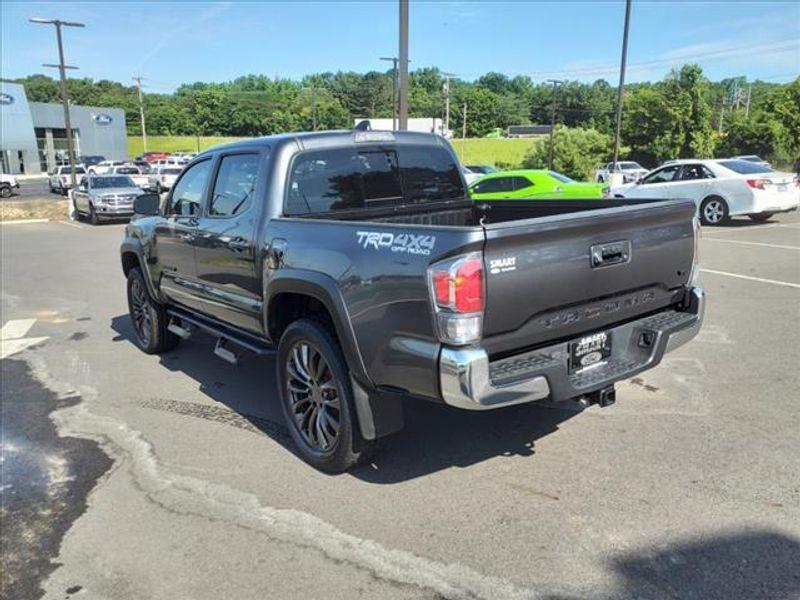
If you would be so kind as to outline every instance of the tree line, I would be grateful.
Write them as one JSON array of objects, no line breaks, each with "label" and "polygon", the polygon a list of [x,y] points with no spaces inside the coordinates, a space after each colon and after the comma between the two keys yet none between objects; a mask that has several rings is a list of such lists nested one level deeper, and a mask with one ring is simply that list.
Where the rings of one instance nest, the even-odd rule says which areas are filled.
[{"label": "tree line", "polygon": [[[651,166],[672,158],[724,156],[755,153],[780,163],[794,160],[800,152],[800,77],[786,84],[732,78],[712,83],[697,65],[690,64],[673,71],[662,81],[625,85],[622,131],[624,156]],[[351,128],[354,118],[387,118],[392,116],[392,71],[367,73],[343,72],[313,74],[297,80],[250,74],[224,83],[199,82],[181,85],[171,94],[144,92],[147,133],[161,135],[256,136],[293,131]],[[488,73],[474,81],[450,79],[451,129],[462,134],[463,105],[467,105],[466,136],[479,138],[496,129],[521,124],[549,124],[555,98],[556,120],[563,143],[558,152],[590,153],[592,162],[610,157],[617,89],[602,78],[591,83],[569,82],[558,87],[523,76],[510,77],[499,73]],[[70,101],[80,105],[120,107],[126,111],[128,135],[140,135],[138,88],[107,80],[69,79],[68,86]],[[438,68],[421,68],[410,73],[409,101],[411,117],[444,117],[445,77]],[[29,101],[60,102],[59,82],[39,73],[15,81],[24,84]]]}]

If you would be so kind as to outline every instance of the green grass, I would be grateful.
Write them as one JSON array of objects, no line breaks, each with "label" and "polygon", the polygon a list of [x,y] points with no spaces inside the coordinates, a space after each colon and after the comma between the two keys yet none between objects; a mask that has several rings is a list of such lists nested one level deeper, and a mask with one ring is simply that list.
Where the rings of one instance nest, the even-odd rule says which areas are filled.
[{"label": "green grass", "polygon": [[[522,160],[533,144],[533,139],[527,138],[499,139],[469,138],[465,140],[459,139],[452,140],[452,144],[462,163],[467,164],[482,164],[497,165],[507,167],[516,167],[521,165]],[[234,141],[243,138],[229,137],[159,136],[148,136],[148,150],[153,151],[176,152],[180,151],[195,152],[223,143]],[[131,157],[142,153],[142,140],[140,136],[128,136],[128,150]]]},{"label": "green grass", "polygon": [[[176,152],[197,152],[219,144],[235,141],[243,138],[215,136],[200,136],[199,138],[194,136],[148,136],[147,141],[147,145],[148,151]],[[142,153],[143,149],[141,136],[128,136],[128,151],[130,157],[136,156]]]},{"label": "green grass", "polygon": [[534,143],[534,139],[530,138],[491,139],[481,138],[467,138],[466,140],[456,139],[450,141],[462,164],[486,164],[505,167],[520,167],[523,159]]}]

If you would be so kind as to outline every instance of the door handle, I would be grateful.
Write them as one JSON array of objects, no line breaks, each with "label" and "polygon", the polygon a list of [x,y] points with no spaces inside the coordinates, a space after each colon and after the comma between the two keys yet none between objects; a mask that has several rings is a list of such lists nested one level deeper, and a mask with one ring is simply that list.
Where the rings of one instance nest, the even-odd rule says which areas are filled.
[{"label": "door handle", "polygon": [[277,238],[272,240],[267,249],[267,254],[268,268],[275,269],[282,267],[284,261],[284,257],[287,247],[286,239]]},{"label": "door handle", "polygon": [[226,243],[228,248],[236,252],[240,252],[245,250],[250,247],[250,242],[243,238],[235,238]]}]

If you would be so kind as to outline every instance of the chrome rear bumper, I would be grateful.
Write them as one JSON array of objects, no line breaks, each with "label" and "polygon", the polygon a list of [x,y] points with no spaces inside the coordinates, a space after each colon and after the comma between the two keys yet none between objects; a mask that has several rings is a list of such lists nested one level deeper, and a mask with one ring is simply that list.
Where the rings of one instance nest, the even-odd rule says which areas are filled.
[{"label": "chrome rear bumper", "polygon": [[564,342],[533,351],[491,362],[485,350],[481,348],[461,348],[443,347],[439,358],[439,375],[442,398],[448,405],[471,410],[485,410],[544,399],[563,400],[588,394],[657,365],[665,354],[686,343],[696,336],[702,325],[705,306],[705,294],[700,287],[688,289],[685,311],[678,311],[670,309],[609,329],[613,342],[611,356],[604,362],[572,373],[568,371],[569,342]]}]

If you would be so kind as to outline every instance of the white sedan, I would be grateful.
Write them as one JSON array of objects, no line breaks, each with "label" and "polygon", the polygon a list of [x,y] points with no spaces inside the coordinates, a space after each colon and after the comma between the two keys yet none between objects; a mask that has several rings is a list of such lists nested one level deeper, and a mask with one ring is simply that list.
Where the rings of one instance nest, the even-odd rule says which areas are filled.
[{"label": "white sedan", "polygon": [[686,159],[670,162],[650,172],[638,183],[621,186],[612,190],[610,195],[614,197],[660,199],[692,199],[698,207],[700,221],[705,225],[719,225],[732,216],[746,215],[754,221],[766,221],[776,213],[796,210],[800,204],[800,181],[796,175],[776,171],[758,164],[737,159],[693,160]]}]

